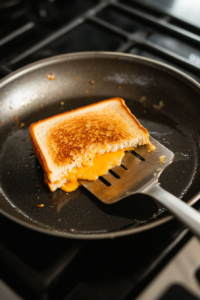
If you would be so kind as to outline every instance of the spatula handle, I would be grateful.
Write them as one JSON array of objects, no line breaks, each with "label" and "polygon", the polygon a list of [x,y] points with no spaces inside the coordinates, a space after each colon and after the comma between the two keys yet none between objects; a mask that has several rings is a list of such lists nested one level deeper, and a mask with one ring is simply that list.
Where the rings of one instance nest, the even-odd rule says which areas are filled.
[{"label": "spatula handle", "polygon": [[165,190],[163,189],[156,183],[155,185],[154,185],[146,192],[145,193],[151,196],[164,206],[170,211],[197,236],[200,238],[200,213],[181,200],[171,194]]}]

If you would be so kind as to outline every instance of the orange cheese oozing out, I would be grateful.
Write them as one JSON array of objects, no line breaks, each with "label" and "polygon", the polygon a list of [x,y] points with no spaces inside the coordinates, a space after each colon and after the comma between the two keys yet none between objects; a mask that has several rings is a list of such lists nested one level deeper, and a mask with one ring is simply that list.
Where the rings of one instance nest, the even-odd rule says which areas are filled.
[{"label": "orange cheese oozing out", "polygon": [[96,156],[90,164],[79,168],[75,168],[70,172],[68,174],[66,178],[67,178],[67,182],[63,185],[62,184],[61,189],[67,192],[71,192],[75,190],[79,187],[78,179],[88,180],[93,181],[91,180],[96,180],[98,177],[106,174],[108,170],[116,166],[120,165],[122,159],[125,153],[124,149],[121,151],[107,153],[101,154],[103,155]]}]

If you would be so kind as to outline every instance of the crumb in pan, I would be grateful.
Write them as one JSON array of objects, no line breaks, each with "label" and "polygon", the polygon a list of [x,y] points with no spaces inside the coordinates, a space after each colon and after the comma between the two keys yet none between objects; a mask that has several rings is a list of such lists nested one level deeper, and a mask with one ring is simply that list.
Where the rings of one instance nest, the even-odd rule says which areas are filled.
[{"label": "crumb in pan", "polygon": [[38,207],[40,208],[44,207],[44,204],[39,204]]},{"label": "crumb in pan", "polygon": [[161,101],[160,100],[159,105],[153,105],[154,108],[158,110],[161,110],[164,105],[164,103],[165,102]]},{"label": "crumb in pan", "polygon": [[165,164],[165,160],[166,156],[164,155],[163,155],[159,157],[159,163],[160,165]]},{"label": "crumb in pan", "polygon": [[20,124],[19,123],[18,116],[16,115],[14,115],[14,120],[16,125]]},{"label": "crumb in pan", "polygon": [[50,73],[46,75],[47,78],[52,81],[55,80],[55,75],[52,73]]}]

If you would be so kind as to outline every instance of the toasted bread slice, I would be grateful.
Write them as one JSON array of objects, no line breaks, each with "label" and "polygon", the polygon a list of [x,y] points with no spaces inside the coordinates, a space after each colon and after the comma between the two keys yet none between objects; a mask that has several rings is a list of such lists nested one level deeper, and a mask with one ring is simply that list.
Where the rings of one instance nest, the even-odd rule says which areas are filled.
[{"label": "toasted bread slice", "polygon": [[51,191],[53,191],[64,184],[68,180],[67,175],[75,169],[90,165],[95,157],[106,153],[124,150],[149,143],[149,136],[148,132],[131,113],[125,104],[124,100],[120,98],[114,98],[106,100],[84,107],[57,115],[30,125],[30,137],[33,149],[45,173],[45,181],[48,185]]}]

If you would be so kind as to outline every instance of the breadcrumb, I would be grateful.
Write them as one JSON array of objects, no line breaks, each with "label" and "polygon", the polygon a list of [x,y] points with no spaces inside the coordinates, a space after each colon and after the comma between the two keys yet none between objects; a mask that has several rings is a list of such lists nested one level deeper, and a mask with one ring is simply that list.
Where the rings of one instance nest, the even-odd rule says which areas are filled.
[{"label": "breadcrumb", "polygon": [[91,80],[90,83],[93,84],[96,82],[93,80]]},{"label": "breadcrumb", "polygon": [[21,123],[20,128],[24,127],[25,125],[25,123]]},{"label": "breadcrumb", "polygon": [[[44,207],[44,204],[39,204],[38,207],[40,208]],[[38,196],[38,198],[39,198],[39,197]]]},{"label": "breadcrumb", "polygon": [[123,88],[120,86],[118,86],[118,90],[121,90]]},{"label": "breadcrumb", "polygon": [[146,96],[144,96],[140,98],[140,102],[142,103],[146,101]]},{"label": "breadcrumb", "polygon": [[154,108],[158,110],[162,109],[163,105],[164,107],[164,103],[165,102],[161,101],[160,100],[159,105],[153,105]]},{"label": "breadcrumb", "polygon": [[50,73],[46,75],[47,78],[52,81],[55,80],[55,77],[53,73]]},{"label": "breadcrumb", "polygon": [[20,124],[19,123],[18,116],[16,115],[14,115],[14,120],[16,125]]},{"label": "breadcrumb", "polygon": [[165,160],[166,156],[164,155],[163,155],[159,157],[159,163],[160,165],[165,164]]}]

